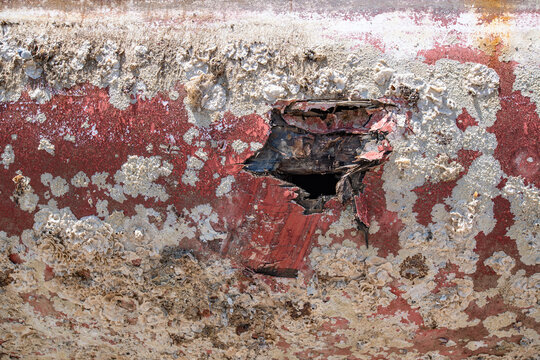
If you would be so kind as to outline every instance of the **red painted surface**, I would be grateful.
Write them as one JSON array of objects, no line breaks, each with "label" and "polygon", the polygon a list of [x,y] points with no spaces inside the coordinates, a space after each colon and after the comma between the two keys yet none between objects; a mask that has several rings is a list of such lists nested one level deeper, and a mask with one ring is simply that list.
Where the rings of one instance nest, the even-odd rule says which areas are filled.
[{"label": "red painted surface", "polygon": [[397,235],[403,227],[402,223],[395,212],[386,209],[386,200],[383,188],[382,171],[382,167],[377,170],[367,173],[364,179],[365,188],[364,192],[366,201],[368,205],[368,212],[370,215],[370,222],[377,220],[380,230],[369,237],[369,243],[374,247],[378,249],[378,256],[385,257],[389,254],[397,254],[399,247],[399,240]]},{"label": "red painted surface", "polygon": [[468,127],[473,126],[477,126],[478,122],[469,114],[465,108],[463,108],[461,113],[456,119],[456,124],[458,128],[462,131],[465,131]]},{"label": "red painted surface", "polygon": [[431,213],[434,205],[442,202],[449,197],[450,197],[453,189],[456,185],[458,179],[467,173],[468,169],[471,164],[480,154],[478,151],[466,150],[458,150],[458,155],[455,161],[462,165],[464,169],[456,179],[444,182],[433,183],[429,182],[413,190],[418,197],[413,207],[413,211],[417,214],[417,222],[422,225],[426,226],[432,222]]},{"label": "red painted surface", "polygon": [[[21,210],[9,197],[14,189],[12,179],[17,169],[32,179],[30,184],[40,197],[40,205],[46,202],[43,195],[47,189],[40,181],[41,174],[47,173],[69,179],[82,170],[89,176],[97,172],[108,172],[111,178],[130,155],[159,155],[174,166],[171,176],[156,182],[165,186],[170,198],[165,202],[130,197],[121,204],[109,198],[109,211],[120,210],[126,215],[134,215],[134,204],[141,204],[165,213],[166,207],[172,204],[177,210],[207,203],[219,214],[219,222],[214,228],[229,235],[222,243],[191,242],[186,244],[202,254],[211,252],[232,258],[238,266],[253,268],[269,266],[279,269],[293,269],[310,272],[307,256],[314,245],[316,230],[324,232],[338,219],[344,206],[333,200],[327,204],[332,213],[304,215],[302,208],[291,201],[295,195],[291,189],[281,187],[280,181],[267,177],[256,177],[242,170],[242,163],[254,153],[249,149],[238,155],[230,146],[234,140],[264,143],[270,129],[262,116],[256,114],[240,117],[227,113],[207,129],[199,128],[200,135],[192,141],[205,141],[209,158],[200,172],[197,187],[185,186],[180,179],[186,168],[187,155],[193,155],[198,148],[186,144],[181,138],[191,126],[183,101],[186,92],[179,86],[180,98],[174,101],[160,94],[151,100],[140,100],[122,112],[110,105],[106,90],[84,85],[54,96],[50,102],[39,106],[24,95],[17,103],[1,104],[0,145],[13,144],[16,162],[7,170],[0,169],[0,193],[4,200],[0,202],[0,228],[10,235],[18,235],[33,225],[33,214]],[[489,130],[498,138],[495,153],[506,175],[521,176],[529,183],[539,186],[540,121],[534,103],[517,91],[512,91],[514,64],[501,62],[493,55],[458,47],[443,47],[422,53],[429,65],[443,58],[483,63],[496,70],[501,79],[499,94],[502,108],[498,113],[496,122]],[[367,224],[376,221],[381,230],[371,236],[369,242],[382,257],[399,252],[398,234],[404,228],[396,213],[386,209],[381,167],[366,174],[364,194],[355,201],[361,218]],[[535,269],[520,262],[515,242],[505,235],[513,220],[508,201],[497,196],[494,211],[497,224],[489,236],[481,233],[476,237],[477,245],[475,250],[480,257],[476,273],[472,275],[476,290],[484,290],[496,286],[497,277],[491,269],[482,264],[494,251],[503,251],[517,261],[514,270],[523,269],[530,275]],[[463,348],[453,353],[441,346],[441,336],[454,340],[482,338],[487,334],[482,325],[454,331],[426,326],[418,313],[396,292],[397,298],[388,307],[379,309],[375,315],[386,315],[405,310],[409,315],[408,320],[420,326],[415,343],[415,349],[422,352],[436,349],[451,359],[459,359],[476,353]],[[413,208],[421,225],[430,224],[433,205],[449,197],[459,178],[463,176],[479,153],[462,149],[456,159],[465,168],[457,179],[442,183],[425,185],[414,190],[418,198]],[[104,192],[91,183],[88,188],[70,187],[69,195],[57,198],[59,208],[68,206],[78,218],[96,213],[90,202],[105,197]],[[471,304],[467,310],[470,315],[481,319],[506,311],[509,307],[501,301],[490,301],[486,308]],[[47,297],[24,294],[22,299],[44,315],[61,317]],[[337,319],[321,328],[323,341],[331,345],[344,340],[332,334],[337,328],[347,328],[347,322]],[[230,196],[216,198],[216,191],[220,178],[228,175],[236,178]],[[329,348],[325,350],[296,353],[299,358],[308,358],[318,355],[351,355],[350,349]],[[479,123],[464,110],[457,120],[458,128],[463,131]],[[49,139],[55,146],[55,157],[37,149],[41,137]],[[456,286],[443,281],[450,272],[462,278],[451,263],[446,270],[439,273],[440,283],[434,293],[444,286]],[[25,118],[38,112],[45,114],[48,120],[42,124],[26,122]],[[162,149],[160,145],[180,147],[178,154],[172,154]],[[12,254],[9,259],[15,264],[22,264],[24,256]],[[46,268],[45,281],[54,277],[54,269]],[[76,137],[75,143],[62,139],[67,133]],[[383,128],[388,125],[383,118],[374,127]],[[150,154],[145,148],[150,143],[154,149]],[[347,233],[335,243],[352,237]],[[531,321],[519,314],[518,321]],[[277,345],[287,349],[288,344],[281,342]],[[217,142],[217,147],[211,148],[211,141]],[[225,157],[225,167],[221,163],[221,157]],[[323,124],[310,124],[319,128]]]}]

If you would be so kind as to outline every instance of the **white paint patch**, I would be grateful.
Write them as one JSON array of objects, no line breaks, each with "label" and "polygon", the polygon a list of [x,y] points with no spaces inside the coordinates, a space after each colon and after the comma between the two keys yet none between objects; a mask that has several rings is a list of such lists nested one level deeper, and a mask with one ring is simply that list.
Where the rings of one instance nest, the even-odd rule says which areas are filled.
[{"label": "white paint patch", "polygon": [[15,157],[15,156],[12,145],[11,144],[7,144],[4,149],[4,151],[1,155],[1,159],[2,159],[1,163],[3,164],[5,169],[9,169],[10,164],[14,163]]},{"label": "white paint patch", "polygon": [[127,200],[124,193],[124,189],[123,189],[122,185],[116,184],[114,186],[110,185],[109,192],[109,196],[114,200],[118,202],[122,203]]},{"label": "white paint patch", "polygon": [[198,129],[194,127],[191,127],[183,136],[183,140],[189,145],[191,145],[194,138],[199,136],[200,135]]},{"label": "white paint patch", "polygon": [[531,304],[536,304],[538,297],[538,289],[540,286],[540,273],[534,273],[529,277],[525,276],[525,270],[520,269],[506,283],[504,289],[501,293],[505,302],[514,306],[521,308],[527,308],[531,307]]},{"label": "white paint patch", "polygon": [[65,134],[63,138],[65,141],[69,141],[70,142],[75,143],[75,136],[70,134]]},{"label": "white paint patch", "polygon": [[42,113],[38,113],[35,115],[26,117],[26,121],[30,123],[37,123],[41,124],[45,122],[46,120],[46,115]]},{"label": "white paint patch", "polygon": [[186,165],[188,169],[195,170],[199,170],[203,168],[204,166],[204,161],[195,156],[188,156],[187,164]]},{"label": "white paint patch", "polygon": [[186,169],[182,177],[182,182],[187,185],[195,186],[198,181],[198,172],[204,167],[205,163],[204,161],[208,159],[208,155],[203,149],[198,149],[194,156],[188,155],[188,159],[186,165]]},{"label": "white paint patch", "polygon": [[511,271],[515,265],[515,260],[502,251],[494,252],[493,255],[485,260],[484,263],[487,266],[491,267],[498,275],[507,276],[511,276]]},{"label": "white paint patch", "polygon": [[90,180],[86,174],[82,171],[79,171],[71,180],[71,184],[76,187],[79,188],[84,187],[88,187]]},{"label": "white paint patch", "polygon": [[229,193],[231,190],[231,186],[234,181],[235,181],[234,176],[230,175],[226,177],[221,179],[221,183],[219,185],[216,190],[216,196],[219,197]]},{"label": "white paint patch", "polygon": [[14,248],[18,247],[19,243],[19,237],[17,236],[12,236],[8,237],[6,232],[2,231],[0,231],[0,253],[9,253],[14,252]]},{"label": "white paint patch", "polygon": [[265,146],[261,143],[257,142],[251,142],[250,145],[250,150],[255,152],[256,151],[257,151],[264,147]]},{"label": "white paint patch", "polygon": [[182,177],[182,182],[187,185],[194,186],[195,186],[199,179],[198,177],[198,173],[196,171],[190,170],[189,169],[185,171]]},{"label": "white paint patch", "polygon": [[248,144],[244,142],[241,140],[237,139],[232,143],[232,147],[235,152],[239,154],[243,153],[248,147]]},{"label": "white paint patch", "polygon": [[208,204],[203,204],[197,206],[193,208],[190,212],[184,211],[187,215],[189,214],[190,218],[196,223],[197,229],[199,232],[199,239],[203,242],[218,240],[225,240],[228,234],[219,232],[214,229],[212,224],[218,223],[218,215],[213,211],[212,207]]},{"label": "white paint patch", "polygon": [[356,228],[355,223],[355,215],[351,207],[348,207],[342,211],[339,220],[330,224],[330,226],[327,231],[322,235],[319,230],[315,233],[319,235],[317,239],[319,245],[324,246],[329,246],[334,240],[344,236],[344,230]]},{"label": "white paint patch", "polygon": [[488,345],[483,341],[470,341],[464,346],[467,348],[472,351],[475,351],[479,349],[480,348],[485,347]]},{"label": "white paint patch", "polygon": [[38,150],[44,150],[48,153],[54,156],[55,152],[55,146],[51,143],[49,139],[43,138],[42,137],[38,146]]},{"label": "white paint patch", "polygon": [[66,180],[59,176],[53,178],[53,176],[49,173],[45,173],[41,175],[41,181],[45,186],[49,186],[51,192],[53,196],[60,197],[66,194],[69,190],[69,186]]},{"label": "white paint patch", "polygon": [[108,206],[108,202],[109,201],[105,200],[98,199],[96,203],[96,209],[98,217],[106,217],[109,215]]},{"label": "white paint patch", "polygon": [[32,191],[34,190],[26,192],[23,195],[18,198],[18,203],[21,210],[30,212],[30,213],[34,211],[39,201],[39,196]]},{"label": "white paint patch", "polygon": [[107,179],[109,175],[107,172],[98,172],[91,176],[91,179],[92,183],[100,190],[113,188],[110,184],[107,184]]},{"label": "white paint patch", "polygon": [[533,64],[517,64],[514,70],[514,73],[516,77],[513,86],[513,91],[521,91],[521,94],[530,98],[536,105],[536,113],[540,116],[540,71],[531,71],[531,66],[536,66]]},{"label": "white paint patch", "polygon": [[117,183],[122,184],[124,193],[133,197],[142,196],[146,199],[151,198],[155,198],[155,200],[166,201],[169,196],[162,185],[156,184],[153,182],[162,176],[167,176],[171,174],[173,166],[166,161],[161,161],[161,157],[157,156],[147,157],[130,155],[125,163],[122,165],[121,170],[117,171],[114,177]]},{"label": "white paint patch", "polygon": [[516,241],[517,246],[522,262],[527,265],[536,265],[540,264],[540,190],[532,184],[526,185],[521,177],[514,177],[510,176],[502,191],[502,196],[510,201],[511,206],[510,210],[514,217],[514,222],[505,235]]},{"label": "white paint patch", "polygon": [[379,223],[375,220],[370,221],[369,234],[376,234],[380,229]]},{"label": "white paint patch", "polygon": [[208,160],[208,154],[202,149],[198,149],[195,153],[196,156],[205,161]]}]

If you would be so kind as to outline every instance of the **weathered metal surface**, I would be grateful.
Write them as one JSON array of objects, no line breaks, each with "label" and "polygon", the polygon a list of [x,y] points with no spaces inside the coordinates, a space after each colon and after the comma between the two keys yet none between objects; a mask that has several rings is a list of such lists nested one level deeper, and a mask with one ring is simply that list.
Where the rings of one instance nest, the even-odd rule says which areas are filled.
[{"label": "weathered metal surface", "polygon": [[[327,201],[336,198],[344,205],[353,205],[356,213],[356,204],[362,201],[359,196],[363,190],[362,180],[366,171],[381,164],[391,151],[391,147],[385,137],[395,129],[395,114],[385,109],[396,105],[375,100],[341,101],[317,100],[306,100],[302,101],[279,101],[269,115],[271,129],[264,146],[245,162],[244,169],[258,175],[273,176],[298,189],[294,201],[305,209],[304,215],[323,211]],[[365,216],[358,214],[358,220],[365,220]]]},{"label": "weathered metal surface", "polygon": [[[528,3],[434,4],[435,12],[413,5],[410,12],[395,12],[381,6],[314,17],[308,10],[277,15],[240,5],[222,13],[185,5],[184,9],[121,6],[114,10],[90,7],[81,13],[62,1],[25,11],[13,5],[3,11],[0,62],[0,355],[7,358],[391,359],[536,358],[540,348],[538,321],[540,191],[538,9]],[[244,164],[271,144],[272,124],[266,114],[273,108],[288,129],[323,140],[339,157],[343,155],[333,141],[343,134],[360,139],[354,159],[372,165],[358,181],[351,181],[354,202],[328,195],[319,212],[306,214],[294,189],[277,178],[247,171]],[[290,161],[306,160],[304,140]],[[296,148],[292,135],[274,149]],[[369,247],[359,225],[356,218],[369,228]]]}]

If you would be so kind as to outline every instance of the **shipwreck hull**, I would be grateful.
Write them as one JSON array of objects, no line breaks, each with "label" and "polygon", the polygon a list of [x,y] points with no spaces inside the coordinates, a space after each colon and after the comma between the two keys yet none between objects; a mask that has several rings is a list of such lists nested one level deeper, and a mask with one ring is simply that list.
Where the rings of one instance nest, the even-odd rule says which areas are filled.
[{"label": "shipwreck hull", "polygon": [[358,4],[254,3],[229,2],[219,12],[211,2],[184,4],[164,1],[157,4],[119,2],[114,5],[22,2],[5,5],[1,13],[0,75],[0,358],[294,359],[534,359],[540,350],[538,323],[540,185],[539,160],[540,13],[534,2],[430,4],[411,2],[407,9],[393,9],[388,2]]}]

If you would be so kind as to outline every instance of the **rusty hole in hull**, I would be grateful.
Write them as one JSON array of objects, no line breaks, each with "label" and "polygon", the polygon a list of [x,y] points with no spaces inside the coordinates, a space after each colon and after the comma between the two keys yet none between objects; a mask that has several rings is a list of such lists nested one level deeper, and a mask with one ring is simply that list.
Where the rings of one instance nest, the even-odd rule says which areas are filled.
[{"label": "rusty hole in hull", "polygon": [[335,100],[294,100],[290,101],[278,101],[270,112],[270,134],[264,146],[244,163],[244,169],[257,175],[271,176],[280,180],[287,186],[296,188],[297,197],[293,200],[303,207],[306,214],[323,212],[327,201],[335,197],[342,203],[351,203],[356,207],[354,198],[363,191],[363,180],[365,173],[382,162],[391,151],[390,147],[382,146],[391,127],[384,125],[389,113],[388,108],[396,105],[376,100],[342,101]]},{"label": "rusty hole in hull", "polygon": [[252,269],[253,272],[257,274],[266,275],[275,277],[292,278],[296,278],[298,275],[298,271],[297,269],[287,268],[278,268],[270,266],[265,266],[254,269]]},{"label": "rusty hole in hull", "polygon": [[280,177],[282,180],[295,185],[304,190],[308,193],[307,198],[310,199],[316,199],[322,196],[336,196],[336,187],[340,179],[339,174],[316,174],[302,175],[282,173]]}]

